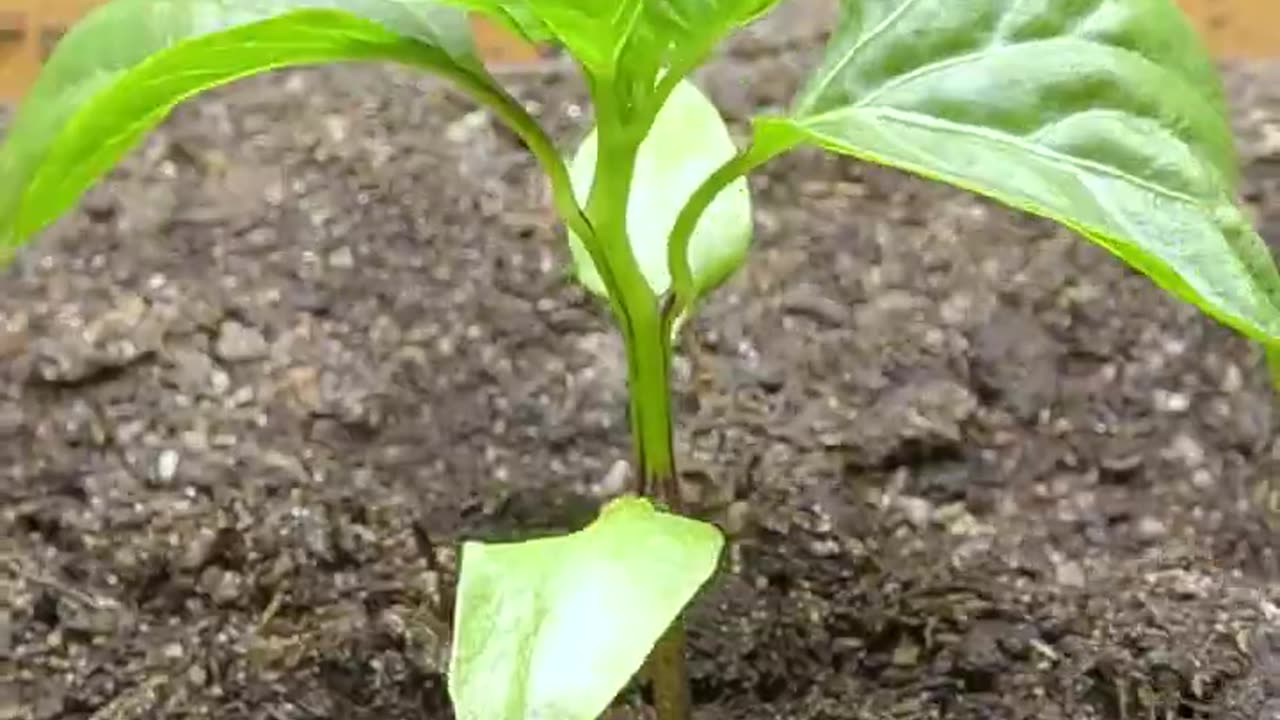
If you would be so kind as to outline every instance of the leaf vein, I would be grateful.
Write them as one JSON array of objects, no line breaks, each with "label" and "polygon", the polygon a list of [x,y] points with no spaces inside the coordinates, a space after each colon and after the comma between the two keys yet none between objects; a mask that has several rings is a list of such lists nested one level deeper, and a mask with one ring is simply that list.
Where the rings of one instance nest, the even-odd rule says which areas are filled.
[{"label": "leaf vein", "polygon": [[919,0],[905,0],[900,6],[882,20],[877,26],[862,34],[859,38],[841,58],[834,63],[828,70],[813,86],[817,91],[813,95],[820,95],[822,90],[828,87],[833,81],[853,59],[861,49],[877,37],[893,27],[896,21],[916,5]]},{"label": "leaf vein", "polygon": [[1086,170],[1128,182],[1161,196],[1202,207],[1203,203],[1191,196],[1151,182],[1142,178],[1126,173],[1115,167],[1055,151],[1045,146],[1027,142],[1023,138],[1002,132],[994,132],[985,128],[955,122],[921,113],[880,106],[870,108],[855,106],[801,120],[799,124],[807,130],[830,141],[838,139],[811,127],[815,120],[827,120],[840,116],[869,114],[888,121],[934,130],[943,130],[961,135],[968,135],[982,140],[1016,147],[1025,152],[1049,161],[1065,164],[1075,171]]}]

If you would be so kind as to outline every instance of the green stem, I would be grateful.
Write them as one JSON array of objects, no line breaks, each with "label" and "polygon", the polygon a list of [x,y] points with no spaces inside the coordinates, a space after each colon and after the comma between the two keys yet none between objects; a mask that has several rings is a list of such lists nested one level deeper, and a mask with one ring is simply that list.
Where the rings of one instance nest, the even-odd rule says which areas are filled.
[{"label": "green stem", "polygon": [[[634,315],[633,336],[635,343],[629,356],[630,403],[637,468],[641,493],[673,512],[683,511],[677,480],[673,438],[673,418],[670,389],[671,348],[662,315],[654,304],[647,311]],[[683,620],[678,616],[671,626],[657,642],[648,659],[647,668],[653,691],[654,705],[658,720],[691,720],[692,708],[688,680]]]},{"label": "green stem", "polygon": [[[631,249],[627,228],[627,207],[640,139],[629,131],[622,118],[611,116],[611,103],[597,103],[597,170],[584,210],[598,237],[605,266],[616,281],[615,313],[627,352],[629,411],[635,461],[642,494],[677,513],[680,509],[673,444],[673,428],[670,395],[670,348],[657,295],[648,284]],[[682,622],[679,617],[657,643],[646,664],[659,720],[690,720],[691,714]]]},{"label": "green stem", "polygon": [[700,220],[706,210],[722,190],[737,178],[749,171],[751,159],[747,151],[736,155],[724,163],[703,181],[687,200],[675,220],[668,238],[667,251],[667,260],[671,281],[671,290],[674,300],[670,309],[671,321],[691,305],[696,295],[696,290],[688,255],[688,246]]},{"label": "green stem", "polygon": [[707,208],[729,184],[791,147],[794,143],[778,142],[769,137],[767,143],[754,142],[726,161],[706,178],[689,197],[674,221],[667,243],[667,262],[671,280],[671,301],[664,310],[664,332],[669,336],[675,320],[690,309],[696,298],[697,293],[688,256],[688,248],[693,234]]},{"label": "green stem", "polygon": [[642,494],[655,500],[673,512],[679,512],[683,510],[676,482],[676,465],[674,456],[673,425],[670,384],[671,355],[670,342],[663,336],[661,314],[654,305],[651,310],[633,315],[635,339],[639,341],[631,354],[629,372],[629,400],[635,424],[633,430],[638,477]]},{"label": "green stem", "polygon": [[692,720],[692,702],[687,671],[685,633],[682,619],[678,618],[659,640],[650,654],[648,662],[648,671],[653,686],[654,700],[653,704],[658,720]]},{"label": "green stem", "polygon": [[478,102],[491,108],[497,117],[519,136],[537,160],[548,177],[555,209],[568,228],[578,236],[599,272],[607,290],[611,306],[616,316],[623,314],[620,306],[622,294],[598,233],[585,211],[576,199],[567,167],[555,144],[542,127],[517,100],[504,90],[485,83],[466,82],[464,75],[459,82]]},{"label": "green stem", "polygon": [[640,269],[629,242],[627,227],[627,207],[639,142],[624,131],[623,123],[608,114],[608,105],[602,105],[597,123],[597,171],[586,203],[586,214],[597,231],[609,269],[617,280],[622,314],[619,320],[627,350],[630,414],[637,467],[643,493],[676,510],[679,500],[675,487],[670,396],[670,345],[663,331],[663,316],[657,298]]}]

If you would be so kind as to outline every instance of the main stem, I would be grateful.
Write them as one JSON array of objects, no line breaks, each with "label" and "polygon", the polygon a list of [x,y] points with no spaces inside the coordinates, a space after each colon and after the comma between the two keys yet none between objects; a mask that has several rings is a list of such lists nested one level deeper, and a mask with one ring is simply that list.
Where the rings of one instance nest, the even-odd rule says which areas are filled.
[{"label": "main stem", "polygon": [[670,359],[669,344],[662,336],[661,318],[657,314],[643,313],[641,318],[633,316],[633,333],[638,335],[628,356],[629,398],[635,459],[641,494],[674,512],[682,511],[676,478],[673,437],[673,421],[670,394]]},{"label": "main stem", "polygon": [[[681,512],[673,447],[673,427],[670,397],[670,336],[658,299],[642,273],[627,239],[627,209],[640,137],[615,115],[616,105],[597,102],[597,157],[595,177],[584,209],[611,279],[612,306],[626,346],[628,374],[629,414],[641,494],[673,512]],[[686,670],[683,622],[678,616],[653,648],[646,666],[652,686],[658,720],[691,720],[691,701]]]},{"label": "main stem", "polygon": [[[637,471],[641,493],[674,512],[683,510],[676,475],[670,393],[670,348],[659,312],[632,316],[633,342],[629,352],[629,397]],[[657,642],[648,659],[647,667],[652,686],[655,710],[659,720],[691,720],[692,711],[686,664],[683,620],[679,616]]]}]

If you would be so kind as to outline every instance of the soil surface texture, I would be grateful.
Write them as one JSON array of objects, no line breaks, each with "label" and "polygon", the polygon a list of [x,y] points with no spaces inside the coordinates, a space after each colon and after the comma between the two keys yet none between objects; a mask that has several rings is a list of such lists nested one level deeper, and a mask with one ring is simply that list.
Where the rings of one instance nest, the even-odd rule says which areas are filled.
[{"label": "soil surface texture", "polygon": [[[458,543],[465,538],[516,538],[582,526],[624,479],[628,443],[621,349],[599,304],[568,279],[565,247],[536,168],[511,134],[439,83],[383,67],[289,71],[242,82],[186,104],[0,279],[0,719],[203,718],[269,720],[451,718],[443,680]],[[758,242],[749,264],[706,305],[678,359],[682,482],[691,503],[733,535],[724,570],[690,611],[690,656],[698,720],[1280,718],[1280,447],[1275,438],[1276,407],[1257,348],[1166,295],[1102,250],[1052,225],[893,171],[804,151],[776,160],[754,177]],[[1265,237],[1280,242],[1280,64],[1227,67],[1249,203]],[[784,104],[810,56],[755,48],[749,38],[706,70],[701,80],[739,128],[753,110]],[[506,81],[569,144],[589,120],[579,82],[555,62]],[[621,697],[616,718],[644,718],[642,687]]]}]

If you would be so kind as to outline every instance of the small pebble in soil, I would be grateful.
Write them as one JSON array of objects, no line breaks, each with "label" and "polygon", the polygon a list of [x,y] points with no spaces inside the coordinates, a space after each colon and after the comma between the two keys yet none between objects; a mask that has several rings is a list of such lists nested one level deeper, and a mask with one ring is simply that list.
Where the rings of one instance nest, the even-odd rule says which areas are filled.
[{"label": "small pebble in soil", "polygon": [[1145,541],[1153,541],[1161,539],[1167,535],[1168,529],[1165,523],[1156,517],[1150,516],[1144,516],[1137,521],[1135,528],[1136,537],[1140,540]]},{"label": "small pebble in soil", "polygon": [[631,475],[630,465],[627,461],[618,459],[592,488],[594,494],[599,497],[606,498],[616,497],[625,491]]},{"label": "small pebble in soil", "polygon": [[1189,467],[1199,467],[1204,463],[1206,451],[1199,441],[1185,433],[1179,433],[1162,453],[1164,458],[1181,462]]},{"label": "small pebble in soil", "polygon": [[1055,580],[1062,586],[1074,588],[1083,588],[1086,583],[1086,578],[1084,570],[1080,563],[1071,560],[1060,563],[1056,566],[1055,573]]},{"label": "small pebble in soil", "polygon": [[729,505],[725,513],[725,532],[730,536],[738,536],[744,533],[751,522],[752,510],[749,502],[744,500],[736,500]]},{"label": "small pebble in soil", "polygon": [[238,362],[259,359],[267,354],[268,347],[267,342],[262,332],[255,328],[247,326],[233,320],[229,320],[222,323],[216,343],[215,352],[219,358],[231,362]]},{"label": "small pebble in soil", "polygon": [[343,270],[350,269],[355,266],[355,257],[350,247],[346,246],[342,246],[329,254],[328,259],[328,263],[331,268]]},{"label": "small pebble in soil", "polygon": [[828,538],[812,541],[809,545],[809,550],[811,555],[818,558],[830,558],[839,555],[841,551],[841,544],[835,539]]},{"label": "small pebble in soil", "polygon": [[208,528],[201,528],[197,533],[186,545],[178,561],[179,569],[190,571],[196,570],[206,565],[213,556],[216,549],[217,533]]},{"label": "small pebble in soil", "polygon": [[230,605],[240,598],[243,592],[244,586],[243,578],[240,573],[211,566],[205,569],[200,578],[200,585],[205,594],[213,600],[217,605]]},{"label": "small pebble in soil", "polygon": [[919,662],[921,649],[918,645],[909,639],[904,638],[895,649],[892,656],[892,664],[896,667],[902,668],[915,667]]},{"label": "small pebble in soil", "polygon": [[932,504],[927,499],[906,495],[896,498],[896,503],[909,523],[917,529],[923,529],[928,526],[934,511]]}]

